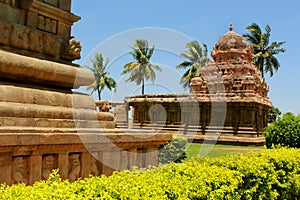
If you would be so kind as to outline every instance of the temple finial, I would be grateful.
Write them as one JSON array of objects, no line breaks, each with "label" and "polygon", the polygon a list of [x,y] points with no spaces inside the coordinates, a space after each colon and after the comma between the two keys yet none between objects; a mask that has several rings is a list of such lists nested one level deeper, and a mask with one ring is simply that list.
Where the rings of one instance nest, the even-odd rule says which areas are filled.
[{"label": "temple finial", "polygon": [[233,31],[233,27],[232,22],[229,27],[229,30],[232,31]]}]

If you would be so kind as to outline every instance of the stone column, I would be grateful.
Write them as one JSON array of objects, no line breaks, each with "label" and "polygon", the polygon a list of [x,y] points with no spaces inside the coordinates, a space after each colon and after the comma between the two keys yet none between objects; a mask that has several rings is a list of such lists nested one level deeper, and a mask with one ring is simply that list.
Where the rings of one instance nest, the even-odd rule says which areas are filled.
[{"label": "stone column", "polygon": [[91,172],[91,161],[92,157],[89,152],[83,152],[81,155],[81,165],[82,177],[85,178],[89,177],[89,175]]},{"label": "stone column", "polygon": [[128,168],[131,169],[132,167],[137,165],[137,149],[135,148],[133,148],[129,150],[129,164]]},{"label": "stone column", "polygon": [[10,153],[3,153],[1,154],[0,155],[0,183],[4,183],[4,182],[8,185],[12,184],[11,183],[11,178],[10,174],[12,174],[11,163],[12,165],[12,157]]},{"label": "stone column", "polygon": [[29,183],[30,185],[35,183],[37,181],[41,180],[42,164],[42,156],[40,155],[33,155],[29,157]]},{"label": "stone column", "polygon": [[58,156],[58,163],[59,173],[62,179],[68,179],[68,172],[69,164],[68,153],[60,153]]},{"label": "stone column", "polygon": [[149,147],[145,149],[145,167],[149,166],[149,165],[153,166],[157,166],[158,164],[158,155],[157,148],[155,147]]},{"label": "stone column", "polygon": [[103,174],[108,175],[106,176],[112,175],[113,171],[119,170],[120,168],[120,151],[118,150],[105,150],[107,151],[103,151]]}]

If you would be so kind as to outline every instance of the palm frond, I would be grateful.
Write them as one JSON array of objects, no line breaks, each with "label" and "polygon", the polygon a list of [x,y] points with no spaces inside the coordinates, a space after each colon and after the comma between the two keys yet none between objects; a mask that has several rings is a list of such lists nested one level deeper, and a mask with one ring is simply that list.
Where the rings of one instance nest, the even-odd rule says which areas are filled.
[{"label": "palm frond", "polygon": [[178,69],[190,67],[182,76],[180,82],[184,88],[190,88],[190,81],[196,76],[200,75],[201,73],[201,68],[205,66],[208,62],[208,58],[207,55],[208,51],[207,49],[207,45],[203,43],[201,47],[198,41],[194,40],[186,44],[187,51],[182,52],[181,55],[187,59],[188,59],[188,61],[184,61],[178,64],[176,67]]},{"label": "palm frond", "polygon": [[[98,91],[99,96],[99,100],[100,98],[101,93],[106,86],[109,89],[116,87],[116,83],[111,82],[109,82],[113,84],[109,85],[105,81],[109,73],[106,69],[109,63],[109,58],[106,59],[105,64],[103,64],[104,60],[103,55],[100,53],[96,53],[93,59],[92,57],[91,60],[93,67],[87,66],[86,67],[94,73],[95,79],[93,83],[87,87],[87,90],[92,90],[91,94],[96,91]],[[111,76],[110,78],[113,80],[113,79]]]},{"label": "palm frond", "polygon": [[193,63],[188,61],[184,61],[180,63],[175,67],[178,69],[186,68],[192,65]]},{"label": "palm frond", "polygon": [[133,46],[130,47],[132,50],[131,54],[136,61],[137,62],[131,62],[125,65],[122,74],[125,74],[130,73],[129,78],[125,81],[128,82],[134,82],[139,85],[139,84],[144,83],[145,78],[146,80],[151,79],[153,82],[156,78],[156,75],[154,70],[160,71],[162,70],[159,65],[154,64],[149,62],[154,52],[155,46],[152,46],[150,49],[148,46],[148,41],[146,40],[140,39],[136,39],[133,45]]},{"label": "palm frond", "polygon": [[280,66],[278,61],[274,56],[280,53],[282,53],[286,51],[285,49],[280,47],[286,42],[272,42],[270,46],[269,44],[270,36],[271,29],[269,25],[265,25],[265,33],[262,33],[262,32],[259,26],[255,23],[252,24],[246,28],[249,32],[248,34],[244,34],[243,36],[246,40],[252,44],[254,50],[253,61],[254,61],[257,68],[260,69],[262,77],[264,77],[264,72],[269,72],[271,77],[272,76],[273,76],[274,71],[277,71],[279,67]]}]

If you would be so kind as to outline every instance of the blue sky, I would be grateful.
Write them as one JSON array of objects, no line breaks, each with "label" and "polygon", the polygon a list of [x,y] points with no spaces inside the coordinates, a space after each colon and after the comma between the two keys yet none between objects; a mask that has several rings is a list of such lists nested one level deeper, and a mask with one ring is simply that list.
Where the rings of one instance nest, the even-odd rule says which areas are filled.
[{"label": "blue sky", "polygon": [[183,93],[184,91],[178,83],[182,71],[176,71],[175,66],[183,60],[178,54],[184,50],[184,42],[195,39],[202,43],[208,44],[209,53],[219,38],[228,31],[229,24],[233,23],[234,31],[240,34],[246,33],[245,27],[254,22],[263,27],[268,23],[271,27],[271,41],[286,41],[284,47],[287,51],[277,57],[282,65],[279,71],[272,77],[266,76],[266,81],[270,88],[269,97],[275,106],[284,112],[292,112],[300,115],[300,91],[299,87],[300,61],[300,11],[299,13],[300,3],[295,0],[280,1],[276,0],[254,0],[250,1],[232,0],[212,0],[208,1],[192,0],[183,1],[159,0],[145,1],[129,0],[125,1],[73,0],[72,5],[72,12],[83,19],[73,25],[72,34],[82,43],[82,59],[75,62],[83,66],[90,64],[89,59],[96,52],[101,51],[105,57],[109,57],[111,61],[109,67],[111,74],[119,83],[116,93],[105,91],[102,98],[115,101],[120,101],[126,96],[140,94],[140,88],[133,83],[129,84],[124,83],[126,76],[120,76],[124,65],[132,60],[129,54],[131,44],[139,37],[148,40],[150,45],[156,45],[156,50],[151,61],[160,64],[163,68],[163,72],[157,75],[158,83],[146,85],[146,93]]}]

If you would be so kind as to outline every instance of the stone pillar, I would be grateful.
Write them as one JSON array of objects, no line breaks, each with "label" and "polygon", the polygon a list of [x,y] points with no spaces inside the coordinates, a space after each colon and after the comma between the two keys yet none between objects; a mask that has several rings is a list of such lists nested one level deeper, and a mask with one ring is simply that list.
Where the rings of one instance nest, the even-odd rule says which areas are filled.
[{"label": "stone pillar", "polygon": [[91,163],[92,157],[90,153],[88,152],[83,152],[81,155],[81,165],[82,177],[85,178],[89,177],[89,174],[91,174]]},{"label": "stone pillar", "polygon": [[122,150],[120,153],[120,165],[119,170],[122,170],[120,171],[127,169],[128,169],[129,164],[130,160],[129,159],[129,154],[128,156],[129,152],[126,150]]},{"label": "stone pillar", "polygon": [[136,166],[141,167],[139,168],[145,167],[145,158],[144,149],[142,148],[138,148],[137,150],[136,165]]},{"label": "stone pillar", "polygon": [[131,148],[129,151],[129,169],[133,168],[132,167],[137,165],[137,149],[135,148]]},{"label": "stone pillar", "polygon": [[106,150],[108,151],[103,151],[103,174],[108,175],[106,176],[112,175],[113,171],[119,170],[120,166],[120,151],[118,150]]},{"label": "stone pillar", "polygon": [[58,156],[58,163],[59,173],[62,179],[68,179],[68,172],[69,164],[68,153],[64,152],[66,153],[60,153]]},{"label": "stone pillar", "polygon": [[33,184],[37,181],[41,180],[42,164],[42,156],[40,155],[33,155],[29,157],[29,169],[30,167],[29,176],[29,184]]},{"label": "stone pillar", "polygon": [[0,155],[0,183],[4,183],[4,182],[8,185],[12,184],[11,183],[11,178],[10,174],[12,174],[11,163],[12,165],[12,157],[10,153],[3,153],[1,154]]},{"label": "stone pillar", "polygon": [[157,166],[158,164],[158,155],[157,148],[153,147],[149,147],[145,149],[145,167],[149,166],[149,165],[153,166]]}]

